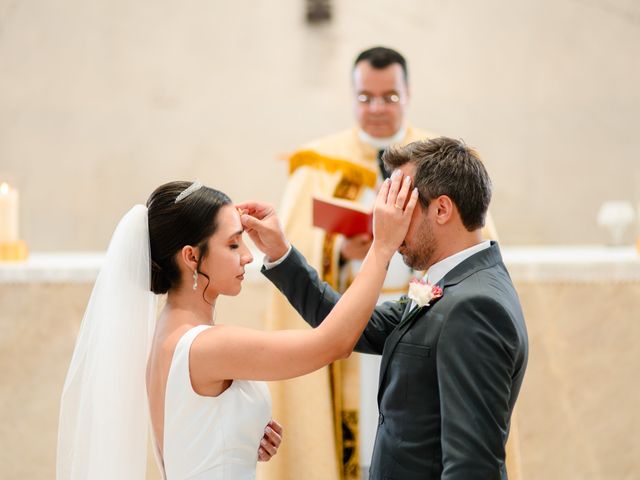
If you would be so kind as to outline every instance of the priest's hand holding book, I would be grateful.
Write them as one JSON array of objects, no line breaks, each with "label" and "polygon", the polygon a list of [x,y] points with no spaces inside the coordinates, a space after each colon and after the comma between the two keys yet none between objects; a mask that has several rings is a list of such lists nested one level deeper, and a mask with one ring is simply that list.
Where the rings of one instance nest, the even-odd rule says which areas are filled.
[{"label": "priest's hand holding book", "polygon": [[340,261],[341,263],[353,260],[363,260],[373,241],[373,236],[367,234],[357,234],[352,237],[344,238],[340,247]]}]

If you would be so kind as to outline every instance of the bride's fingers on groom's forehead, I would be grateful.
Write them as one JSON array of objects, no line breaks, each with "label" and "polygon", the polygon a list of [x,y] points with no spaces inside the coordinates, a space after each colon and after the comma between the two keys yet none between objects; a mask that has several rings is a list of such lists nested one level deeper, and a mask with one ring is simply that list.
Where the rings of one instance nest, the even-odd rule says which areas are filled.
[{"label": "bride's fingers on groom's forehead", "polygon": [[389,196],[390,200],[395,200],[396,197],[401,186],[402,176],[402,172],[399,170],[395,170],[390,177],[391,183],[389,190]]},{"label": "bride's fingers on groom's forehead", "polygon": [[402,180],[402,182],[399,189],[399,195],[403,195],[406,196],[410,187],[411,183],[411,180],[409,176],[403,176],[401,182]]},{"label": "bride's fingers on groom's forehead", "polygon": [[396,204],[404,206],[407,198],[409,196],[409,192],[411,184],[411,180],[409,176],[402,177],[402,183],[398,194]]},{"label": "bride's fingers on groom's forehead", "polygon": [[419,197],[419,193],[417,188],[413,188],[411,191],[410,196],[404,211],[408,214],[411,214],[414,208],[417,203]]},{"label": "bride's fingers on groom's forehead", "polygon": [[387,177],[383,182],[378,193],[378,199],[384,202],[386,202],[387,199],[390,186],[390,181]]},{"label": "bride's fingers on groom's forehead", "polygon": [[407,175],[403,177],[402,190],[405,190],[403,191],[408,192],[412,185],[412,180],[410,176]]}]

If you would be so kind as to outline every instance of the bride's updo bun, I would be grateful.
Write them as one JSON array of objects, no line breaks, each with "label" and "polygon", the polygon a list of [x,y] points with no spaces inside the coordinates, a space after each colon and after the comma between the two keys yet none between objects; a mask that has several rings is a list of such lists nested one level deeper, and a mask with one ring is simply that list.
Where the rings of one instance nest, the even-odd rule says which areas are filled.
[{"label": "bride's updo bun", "polygon": [[221,207],[231,203],[230,197],[220,191],[195,183],[183,181],[175,181],[160,186],[150,196],[147,202],[151,260],[151,291],[157,294],[167,293],[169,289],[178,286],[180,281],[180,272],[174,255],[187,245],[199,247],[201,252],[198,266],[207,252],[207,241],[217,230],[217,215]]}]

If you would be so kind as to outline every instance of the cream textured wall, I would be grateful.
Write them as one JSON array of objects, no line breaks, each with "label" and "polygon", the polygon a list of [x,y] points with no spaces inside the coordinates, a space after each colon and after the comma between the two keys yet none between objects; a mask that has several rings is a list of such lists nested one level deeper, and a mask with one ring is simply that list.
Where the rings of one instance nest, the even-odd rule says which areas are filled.
[{"label": "cream textured wall", "polygon": [[[349,77],[352,59],[359,50],[379,43],[397,47],[410,61],[412,95],[411,117],[418,126],[464,139],[483,153],[496,187],[492,211],[503,241],[510,244],[604,242],[608,237],[594,224],[597,208],[604,199],[640,200],[640,61],[640,4],[633,0],[458,0],[334,1],[334,22],[313,28],[303,22],[303,0],[251,1],[0,0],[0,177],[18,184],[22,197],[21,231],[33,250],[104,249],[118,219],[133,203],[143,202],[154,187],[167,180],[199,178],[239,199],[258,198],[277,203],[286,178],[285,164],[275,159],[306,140],[352,125]],[[593,290],[519,284],[532,336],[531,364],[521,401],[524,472],[531,478],[548,478],[561,471],[563,478],[632,478],[637,468],[638,430],[637,391],[625,391],[625,379],[633,377],[633,360],[611,374],[612,356],[637,357],[628,344],[636,335],[637,289],[607,287],[598,308],[576,307]],[[90,287],[86,285],[13,285],[0,288],[0,445],[0,477],[36,479],[53,477],[59,393]],[[259,327],[265,304],[264,286],[255,286],[219,307],[219,319]],[[614,394],[604,414],[596,408],[611,390]],[[549,432],[568,418],[566,430],[549,438]],[[605,299],[613,299],[619,310],[614,319]]]},{"label": "cream textured wall", "polygon": [[637,124],[640,111],[640,5],[632,0],[457,1],[419,0],[334,2],[334,22],[310,28],[303,20],[303,0],[221,2],[210,1],[0,0],[0,177],[12,179],[22,190],[22,234],[34,250],[103,249],[117,220],[132,203],[143,202],[154,187],[169,180],[199,178],[239,199],[258,198],[277,203],[286,177],[285,166],[275,158],[309,139],[351,125],[349,70],[355,53],[374,44],[394,45],[409,58],[413,93],[411,117],[418,126],[462,138],[482,152],[495,183],[493,213],[503,241],[509,244],[603,242],[608,236],[595,225],[596,209],[604,199],[640,200],[640,137]]}]

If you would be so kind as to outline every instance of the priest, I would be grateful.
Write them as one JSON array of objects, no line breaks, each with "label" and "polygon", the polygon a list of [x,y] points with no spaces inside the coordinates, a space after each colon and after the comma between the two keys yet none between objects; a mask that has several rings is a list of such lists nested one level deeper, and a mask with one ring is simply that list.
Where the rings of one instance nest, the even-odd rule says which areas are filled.
[{"label": "priest", "polygon": [[[390,48],[374,47],[361,52],[355,60],[352,73],[354,111],[357,125],[352,128],[308,143],[290,156],[288,180],[279,212],[287,237],[331,286],[341,291],[347,287],[369,247],[372,238],[365,234],[347,238],[312,227],[312,200],[314,196],[340,198],[360,203],[364,206],[373,205],[377,188],[388,174],[381,161],[382,151],[392,145],[400,145],[437,136],[408,123],[406,116],[410,98],[407,63],[400,53]],[[272,385],[273,416],[284,424],[288,439],[282,443],[278,457],[262,475],[272,480],[284,478],[315,480],[360,480],[362,465],[365,479],[371,456],[378,416],[376,396],[380,358],[375,356],[354,354],[349,359],[338,362],[313,374]],[[397,253],[391,263],[380,301],[397,298],[406,293],[413,273]],[[274,328],[305,328],[303,323],[284,297],[274,291],[268,307],[267,324]],[[487,238],[495,239],[496,235],[490,215],[484,233]]]}]

